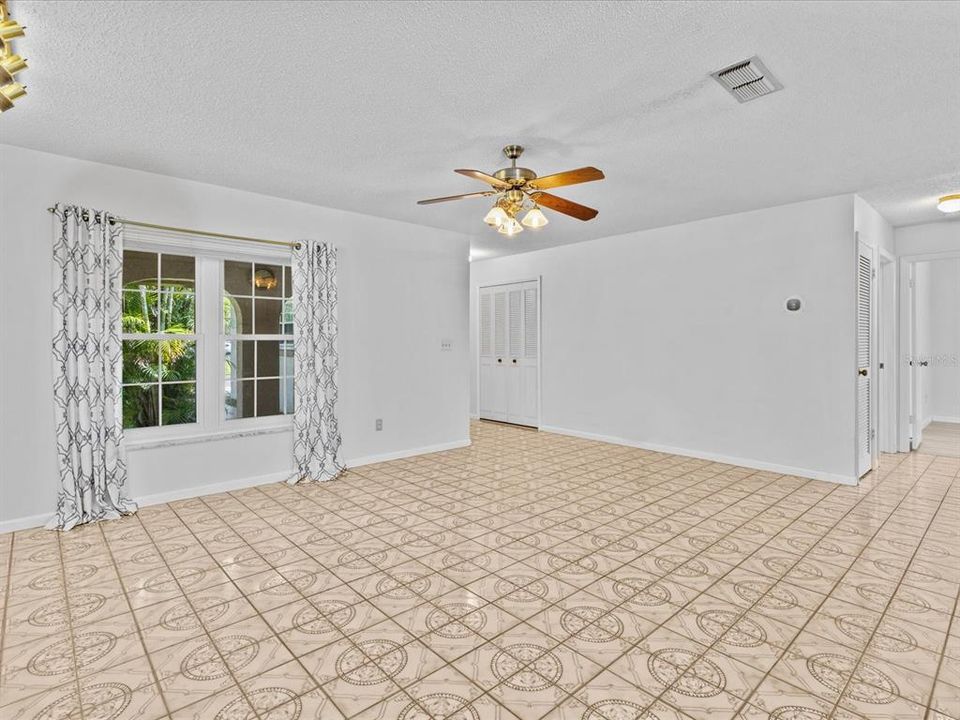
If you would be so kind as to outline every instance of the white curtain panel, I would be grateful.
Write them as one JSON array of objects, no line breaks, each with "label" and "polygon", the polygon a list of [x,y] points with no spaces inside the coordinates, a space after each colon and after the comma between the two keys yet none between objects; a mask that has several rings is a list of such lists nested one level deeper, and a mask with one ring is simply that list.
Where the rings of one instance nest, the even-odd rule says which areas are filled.
[{"label": "white curtain panel", "polygon": [[303,241],[293,252],[294,348],[295,361],[294,391],[295,399],[293,447],[296,471],[288,482],[294,483],[301,480],[324,481],[334,478],[344,470],[340,457],[341,439],[336,416],[338,355],[337,348],[337,258],[335,246],[317,241]]},{"label": "white curtain panel", "polygon": [[122,356],[121,339],[122,227],[119,220],[106,213],[71,205],[57,205],[54,244],[53,345],[56,434],[60,484],[56,514],[47,527],[67,530],[78,524],[117,517],[136,511],[137,507],[126,492],[127,471],[123,446],[121,391]]}]

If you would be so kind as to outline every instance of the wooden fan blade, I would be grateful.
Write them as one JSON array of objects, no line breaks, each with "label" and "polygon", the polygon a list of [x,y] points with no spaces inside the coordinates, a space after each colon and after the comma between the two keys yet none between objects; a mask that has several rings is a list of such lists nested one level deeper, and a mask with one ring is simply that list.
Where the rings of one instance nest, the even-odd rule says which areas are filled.
[{"label": "wooden fan blade", "polygon": [[538,178],[527,183],[527,187],[540,190],[594,181],[604,179],[604,173],[595,167],[588,166],[573,170],[558,173]]},{"label": "wooden fan blade", "polygon": [[440,197],[422,200],[418,201],[417,204],[424,205],[476,197],[484,197],[497,194],[495,191],[482,191],[472,193],[450,196]]},{"label": "wooden fan blade", "polygon": [[499,189],[508,189],[512,186],[508,183],[498,179],[481,171],[469,169],[455,169],[456,173],[479,180]]},{"label": "wooden fan blade", "polygon": [[530,195],[533,200],[538,204],[556,211],[583,221],[590,220],[597,216],[598,211],[588,207],[545,192],[535,192]]}]

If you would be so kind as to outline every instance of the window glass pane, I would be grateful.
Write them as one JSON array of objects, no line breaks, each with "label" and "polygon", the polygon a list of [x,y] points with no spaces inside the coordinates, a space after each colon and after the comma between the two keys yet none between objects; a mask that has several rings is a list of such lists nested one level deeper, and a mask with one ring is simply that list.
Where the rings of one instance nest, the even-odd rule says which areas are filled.
[{"label": "window glass pane", "polygon": [[255,264],[254,277],[255,295],[262,297],[281,297],[282,293],[282,271],[280,266],[275,265]]},{"label": "window glass pane", "polygon": [[281,379],[282,405],[282,410],[284,414],[292,414],[295,408],[294,403],[294,378],[290,374]]},{"label": "window glass pane", "polygon": [[158,426],[158,418],[158,385],[129,385],[122,388],[123,421],[124,428],[134,428]]},{"label": "window glass pane", "polygon": [[255,374],[254,349],[256,344],[252,341],[243,341],[227,340],[225,344],[225,378],[232,379],[252,378]]},{"label": "window glass pane", "polygon": [[280,381],[277,379],[269,379],[267,380],[257,380],[257,416],[262,417],[282,414],[281,406],[280,387]]},{"label": "window glass pane", "polygon": [[124,383],[156,382],[159,377],[159,351],[158,342],[154,340],[122,340],[122,378]]},{"label": "window glass pane", "polygon": [[293,302],[292,300],[284,300],[282,304],[282,314],[281,318],[282,324],[282,334],[289,335],[293,334],[294,325]]},{"label": "window glass pane", "polygon": [[224,261],[224,288],[226,293],[231,295],[248,296],[253,295],[252,272],[252,264],[244,262]]},{"label": "window glass pane", "polygon": [[150,333],[155,331],[156,309],[156,293],[152,291],[148,292],[144,290],[124,290],[122,294],[122,333]]},{"label": "window glass pane", "polygon": [[254,417],[254,404],[255,380],[228,382],[225,387],[224,410],[226,419]]},{"label": "window glass pane", "polygon": [[192,334],[195,329],[195,295],[191,293],[174,292],[171,287],[164,287],[160,295],[160,301],[159,332]]},{"label": "window glass pane", "polygon": [[196,342],[191,340],[168,340],[159,342],[161,365],[161,381],[192,381],[196,379]]},{"label": "window glass pane", "polygon": [[284,294],[283,292],[284,297],[292,297],[292,289],[293,285],[292,280],[292,270],[290,266],[284,266],[283,272],[284,276]]},{"label": "window glass pane", "polygon": [[122,278],[124,287],[134,288],[142,284],[152,287],[156,287],[158,278],[158,257],[157,253],[123,250],[123,269]]},{"label": "window glass pane", "polygon": [[165,287],[169,287],[177,291],[193,291],[195,287],[195,257],[187,256],[162,254],[160,265],[160,272],[161,284]]},{"label": "window glass pane", "polygon": [[161,385],[162,399],[162,425],[170,425],[196,422],[196,383],[179,383],[169,384],[165,383]]},{"label": "window glass pane", "polygon": [[253,329],[253,302],[250,298],[226,297],[224,301],[224,335],[250,334]]},{"label": "window glass pane", "polygon": [[279,377],[281,373],[280,341],[257,341],[257,377],[261,378],[270,377]]},{"label": "window glass pane", "polygon": [[255,302],[256,306],[255,310],[256,314],[254,331],[258,334],[281,334],[281,301],[270,299],[257,299]]},{"label": "window glass pane", "polygon": [[292,378],[294,373],[294,342],[291,340],[285,340],[280,342],[281,376]]}]

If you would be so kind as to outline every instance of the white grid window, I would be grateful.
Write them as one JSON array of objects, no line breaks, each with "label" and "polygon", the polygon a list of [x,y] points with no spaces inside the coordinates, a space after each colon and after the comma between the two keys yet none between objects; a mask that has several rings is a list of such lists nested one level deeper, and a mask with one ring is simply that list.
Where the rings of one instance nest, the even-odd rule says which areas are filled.
[{"label": "white grid window", "polygon": [[225,372],[223,413],[226,420],[292,414],[294,407],[293,388],[292,289],[291,268],[285,265],[226,260],[223,264],[223,324]]}]

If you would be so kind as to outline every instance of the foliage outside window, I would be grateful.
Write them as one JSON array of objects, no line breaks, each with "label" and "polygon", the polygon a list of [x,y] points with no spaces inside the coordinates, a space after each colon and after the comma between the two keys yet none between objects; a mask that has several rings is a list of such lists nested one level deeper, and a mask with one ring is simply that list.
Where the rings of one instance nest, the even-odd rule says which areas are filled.
[{"label": "foliage outside window", "polygon": [[122,390],[123,424],[126,429],[196,423],[197,417],[196,258],[187,256],[125,250],[123,268],[123,301],[122,332],[123,386]]}]

